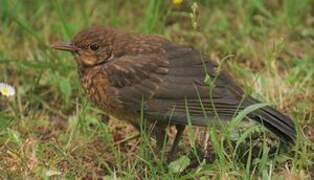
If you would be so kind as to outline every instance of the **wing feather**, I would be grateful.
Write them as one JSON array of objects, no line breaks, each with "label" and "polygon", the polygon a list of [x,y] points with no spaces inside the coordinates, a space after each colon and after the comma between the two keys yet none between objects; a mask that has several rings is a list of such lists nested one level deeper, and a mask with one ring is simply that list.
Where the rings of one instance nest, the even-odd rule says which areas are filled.
[{"label": "wing feather", "polygon": [[[235,88],[224,81],[224,75],[216,74],[217,65],[205,58],[198,52],[190,48],[179,47],[168,44],[165,48],[167,52],[165,56],[158,54],[141,55],[131,56],[122,56],[108,64],[106,66],[111,82],[118,93],[117,98],[121,102],[130,110],[139,112],[143,107],[145,109],[144,113],[151,118],[163,117],[159,120],[166,119],[171,111],[173,116],[181,117],[185,117],[188,105],[189,113],[194,117],[194,121],[200,121],[196,119],[204,118],[204,114],[211,118],[217,113],[227,117],[231,117],[240,109],[244,109],[239,104],[240,100],[233,92],[229,87]],[[214,88],[211,91],[208,86],[204,82],[207,72],[211,77],[216,79]],[[174,118],[182,124],[187,124],[187,118]],[[144,107],[141,106],[144,99]],[[199,122],[195,122],[195,124],[202,124]]]}]

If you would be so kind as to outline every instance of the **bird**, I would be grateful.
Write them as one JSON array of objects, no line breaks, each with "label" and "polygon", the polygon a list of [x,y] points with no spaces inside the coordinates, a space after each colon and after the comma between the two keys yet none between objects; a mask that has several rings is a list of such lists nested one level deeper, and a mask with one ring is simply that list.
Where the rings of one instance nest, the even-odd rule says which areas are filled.
[{"label": "bird", "polygon": [[[251,96],[247,95],[227,71],[196,49],[192,47],[175,43],[161,36],[127,32],[109,27],[97,26],[92,26],[77,33],[70,42],[59,42],[52,44],[54,49],[71,52],[77,64],[81,84],[89,99],[97,106],[112,116],[120,120],[127,121],[139,130],[143,127],[151,131],[156,140],[156,148],[162,148],[167,139],[167,127],[174,126],[177,130],[169,153],[172,157],[176,153],[178,144],[187,125],[207,127],[217,123],[226,124],[237,114],[249,106],[261,102]],[[246,117],[261,124],[287,144],[294,144],[296,137],[296,131],[293,119],[277,110],[272,106],[268,105],[248,113]]]}]

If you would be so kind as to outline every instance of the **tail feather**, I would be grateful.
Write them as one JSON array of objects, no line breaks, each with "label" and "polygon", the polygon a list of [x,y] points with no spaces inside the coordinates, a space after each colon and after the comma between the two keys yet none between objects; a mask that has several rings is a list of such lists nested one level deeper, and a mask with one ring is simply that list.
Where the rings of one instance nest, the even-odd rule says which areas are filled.
[{"label": "tail feather", "polygon": [[296,132],[295,127],[293,122],[289,117],[285,115],[273,108],[269,106],[265,106],[267,107],[262,108],[251,113],[248,116],[253,119],[264,125],[265,127],[278,136],[283,140],[287,142],[294,143],[296,138]]}]

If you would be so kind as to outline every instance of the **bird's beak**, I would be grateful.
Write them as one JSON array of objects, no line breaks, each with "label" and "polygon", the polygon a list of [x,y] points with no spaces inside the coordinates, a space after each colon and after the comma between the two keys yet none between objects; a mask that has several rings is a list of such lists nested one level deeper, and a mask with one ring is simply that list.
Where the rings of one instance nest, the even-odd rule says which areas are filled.
[{"label": "bird's beak", "polygon": [[67,51],[72,52],[76,52],[77,50],[77,49],[73,44],[69,43],[57,42],[58,43],[54,43],[52,46],[52,48],[53,48],[57,50]]}]

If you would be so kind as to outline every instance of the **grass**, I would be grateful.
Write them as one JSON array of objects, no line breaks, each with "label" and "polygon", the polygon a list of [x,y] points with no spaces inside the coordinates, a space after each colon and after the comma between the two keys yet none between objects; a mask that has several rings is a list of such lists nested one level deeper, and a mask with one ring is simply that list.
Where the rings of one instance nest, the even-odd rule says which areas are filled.
[{"label": "grass", "polygon": [[[183,1],[182,6],[176,6],[167,1],[112,1],[60,1],[35,1],[1,0],[0,5],[0,81],[9,83],[17,88],[16,96],[12,98],[0,97],[0,179],[15,179],[34,178],[38,179],[61,178],[71,179],[105,177],[105,179],[117,178],[174,179],[205,179],[209,178],[232,179],[309,179],[313,178],[314,146],[314,120],[313,116],[314,102],[313,96],[314,88],[314,32],[313,1],[275,0],[238,0],[234,1],[202,0],[196,1],[197,7],[190,1]],[[182,171],[188,164],[198,153],[194,140],[203,137],[198,129],[189,129],[185,141],[180,147],[181,158],[168,167],[153,158],[151,153],[147,153],[152,147],[145,137],[131,140],[121,144],[114,144],[137,133],[130,126],[115,120],[107,124],[101,123],[101,111],[88,102],[80,86],[75,63],[70,54],[54,52],[50,47],[51,42],[62,40],[69,41],[77,31],[93,24],[97,24],[116,27],[125,30],[152,34],[156,33],[178,43],[190,44],[216,61],[229,57],[224,65],[248,93],[266,102],[273,104],[293,118],[298,130],[298,140],[291,152],[281,152],[269,144],[269,137],[264,141],[255,141],[253,132],[262,130],[254,126],[239,134],[228,131],[218,131],[210,127],[206,134],[212,142],[210,147],[215,157],[210,163],[200,162],[199,166]],[[232,136],[239,136],[236,145],[231,140]],[[236,118],[230,126],[234,126],[241,120]],[[257,144],[262,148],[256,149]]]}]

